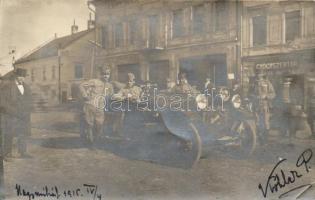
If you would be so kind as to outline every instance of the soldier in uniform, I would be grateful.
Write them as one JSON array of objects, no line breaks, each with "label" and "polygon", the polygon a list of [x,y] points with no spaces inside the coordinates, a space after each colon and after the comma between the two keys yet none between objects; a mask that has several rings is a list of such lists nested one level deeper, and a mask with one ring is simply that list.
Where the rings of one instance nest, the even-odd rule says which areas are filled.
[{"label": "soldier in uniform", "polygon": [[179,83],[172,88],[171,92],[177,93],[190,94],[198,94],[199,92],[198,90],[189,84],[187,79],[186,77],[186,73],[180,73],[179,76]]},{"label": "soldier in uniform", "polygon": [[125,87],[122,88],[118,93],[113,96],[115,99],[124,100],[128,99],[134,101],[139,101],[141,96],[142,90],[141,88],[135,85],[135,75],[132,73],[128,73],[128,81]]},{"label": "soldier in uniform", "polygon": [[106,68],[104,71],[100,69],[100,77],[97,79],[91,79],[87,81],[81,83],[79,87],[81,94],[85,101],[83,107],[84,116],[87,126],[87,133],[88,139],[90,143],[94,143],[103,133],[104,113],[105,103],[105,99],[113,94],[113,86],[110,82],[110,69]]},{"label": "soldier in uniform", "polygon": [[254,109],[256,114],[258,125],[258,131],[260,135],[261,142],[265,142],[267,134],[268,134],[270,127],[270,112],[271,102],[275,97],[275,93],[274,88],[270,81],[266,78],[264,74],[260,73],[259,73],[257,77],[256,85],[255,88],[255,92],[256,96],[254,104]]},{"label": "soldier in uniform", "polygon": [[206,93],[209,94],[213,93],[212,92],[212,90],[215,90],[215,87],[213,83],[212,83],[210,78],[207,78],[205,84],[204,88]]},{"label": "soldier in uniform", "polygon": [[10,77],[10,80],[3,84],[1,89],[2,105],[2,110],[4,113],[4,127],[4,156],[7,158],[12,157],[12,146],[13,138],[17,138],[17,150],[21,157],[29,158],[30,156],[27,151],[27,138],[31,133],[31,128],[30,124],[32,107],[32,96],[30,88],[24,81],[26,74],[26,70],[24,69],[17,68],[13,73],[12,77]]},{"label": "soldier in uniform", "polygon": [[171,89],[172,88],[175,86],[175,82],[173,81],[169,78],[167,78],[166,82],[167,80],[167,89],[165,90],[170,91]]}]

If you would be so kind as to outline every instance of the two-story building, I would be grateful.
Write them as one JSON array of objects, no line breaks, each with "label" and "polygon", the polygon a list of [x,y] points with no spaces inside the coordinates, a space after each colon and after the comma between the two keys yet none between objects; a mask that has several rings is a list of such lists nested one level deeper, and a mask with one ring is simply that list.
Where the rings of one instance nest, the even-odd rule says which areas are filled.
[{"label": "two-story building", "polygon": [[92,0],[88,2],[94,5],[96,13],[95,15],[97,36],[97,41],[101,47],[96,56],[96,67],[101,67],[105,64],[112,68],[114,80],[125,81],[127,72],[133,72],[139,82],[149,80],[158,83],[160,88],[166,88],[167,78],[176,83],[178,73],[182,71],[187,72],[188,78],[191,84],[202,90],[207,77],[211,78],[216,86],[229,85],[240,78],[240,23],[240,9],[238,1],[213,1],[205,0],[183,1],[149,0],[126,0],[122,1],[104,0]]},{"label": "two-story building", "polygon": [[15,62],[15,67],[27,69],[28,77],[27,75],[26,80],[30,85],[35,97],[34,103],[43,104],[50,106],[59,104],[61,102],[65,102],[71,99],[75,99],[78,94],[78,89],[77,84],[82,80],[90,78],[92,73],[91,70],[94,45],[90,43],[94,40],[94,29],[90,29],[78,32],[78,27],[74,24],[71,29],[72,31],[71,35],[58,38],[57,37],[35,49]]},{"label": "two-story building", "polygon": [[245,88],[249,85],[249,80],[258,73],[265,73],[274,86],[276,93],[275,105],[281,106],[282,103],[288,103],[292,105],[300,105],[311,116],[315,110],[311,111],[315,104],[315,22],[315,2],[309,1],[286,1],[281,0],[277,1],[265,1],[244,2],[242,18],[242,81]]}]

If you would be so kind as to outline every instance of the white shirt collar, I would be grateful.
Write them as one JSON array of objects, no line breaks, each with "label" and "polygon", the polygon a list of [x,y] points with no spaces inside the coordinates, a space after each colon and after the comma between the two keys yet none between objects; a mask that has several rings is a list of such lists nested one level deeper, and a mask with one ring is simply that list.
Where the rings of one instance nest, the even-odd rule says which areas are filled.
[{"label": "white shirt collar", "polygon": [[23,84],[18,84],[18,83],[16,80],[15,82],[18,88],[20,93],[23,95],[24,93],[24,88]]}]

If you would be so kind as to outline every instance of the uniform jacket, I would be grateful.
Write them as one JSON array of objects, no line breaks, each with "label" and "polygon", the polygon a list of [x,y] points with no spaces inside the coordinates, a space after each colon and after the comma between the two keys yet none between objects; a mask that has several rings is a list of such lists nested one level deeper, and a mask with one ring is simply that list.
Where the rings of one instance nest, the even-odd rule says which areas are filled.
[{"label": "uniform jacket", "polygon": [[255,88],[255,93],[256,97],[254,105],[256,108],[256,110],[268,110],[269,113],[269,108],[272,107],[272,103],[271,102],[275,97],[276,96],[275,91],[273,86],[269,80],[260,80],[256,82],[258,83],[257,84]]},{"label": "uniform jacket", "polygon": [[126,86],[120,90],[117,94],[114,95],[118,97],[121,99],[126,99],[128,98],[134,100],[139,100],[142,92],[142,89],[139,87],[135,85],[131,86],[133,87]]},{"label": "uniform jacket", "polygon": [[181,83],[183,84],[178,84],[174,86],[171,90],[171,92],[176,93],[192,94],[199,94],[200,92],[188,83]]},{"label": "uniform jacket", "polygon": [[90,80],[82,82],[79,87],[81,95],[86,99],[86,102],[85,103],[92,105],[96,107],[100,106],[101,108],[104,104],[104,98],[112,95],[114,90],[113,89],[113,85],[109,82],[103,82],[102,80],[96,79],[90,79]]}]

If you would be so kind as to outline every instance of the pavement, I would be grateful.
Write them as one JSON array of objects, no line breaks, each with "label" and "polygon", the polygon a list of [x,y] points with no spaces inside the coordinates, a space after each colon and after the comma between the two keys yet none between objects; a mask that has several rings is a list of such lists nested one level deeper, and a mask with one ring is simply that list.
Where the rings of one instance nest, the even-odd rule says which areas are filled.
[{"label": "pavement", "polygon": [[[306,165],[311,168],[306,170],[305,165],[297,167],[297,161],[302,152],[309,148],[315,153],[315,146],[313,141],[300,141],[296,143],[289,141],[281,140],[282,142],[273,141],[267,145],[259,147],[253,155],[247,158],[236,158],[225,152],[215,151],[205,159],[200,160],[193,168],[189,169],[176,168],[138,160],[131,160],[100,149],[90,150],[79,140],[79,134],[75,131],[69,131],[68,126],[63,130],[51,129],[49,123],[70,121],[75,122],[76,118],[74,114],[57,112],[49,113],[33,114],[32,119],[33,124],[32,135],[28,143],[29,151],[33,158],[26,159],[15,158],[5,162],[5,187],[6,199],[32,199],[31,194],[43,195],[34,197],[34,199],[134,199],[237,199],[248,199],[253,200],[258,199],[278,199],[279,195],[293,188],[315,181],[315,171],[311,169],[315,164],[315,158],[311,157]],[[280,182],[285,185],[272,194],[269,190],[266,198],[263,197],[262,191],[258,188],[259,184],[265,186],[271,171],[280,160],[288,159],[281,163],[273,175],[279,174]],[[292,176],[292,171],[296,171],[302,177],[291,179],[291,184],[285,184],[281,178],[281,169],[287,177]],[[300,199],[315,199],[315,187],[311,187]],[[288,196],[280,199],[292,199],[301,189],[293,192]],[[58,194],[56,198],[47,194]],[[272,184],[276,184],[273,179]],[[24,188],[24,197],[22,191]]]}]

